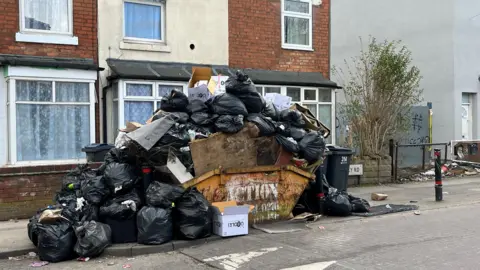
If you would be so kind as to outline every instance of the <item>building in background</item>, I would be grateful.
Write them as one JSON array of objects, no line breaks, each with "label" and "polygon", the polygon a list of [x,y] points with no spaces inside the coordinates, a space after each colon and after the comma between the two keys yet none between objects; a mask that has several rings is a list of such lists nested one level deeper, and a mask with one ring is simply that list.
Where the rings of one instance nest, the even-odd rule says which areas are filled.
[{"label": "building in background", "polygon": [[[331,61],[332,65],[342,66],[344,59],[348,59],[359,54],[361,48],[359,36],[366,40],[371,36],[381,40],[401,40],[412,52],[413,64],[419,67],[423,79],[420,86],[424,89],[424,105],[428,102],[432,102],[433,108],[433,129],[432,136],[429,140],[442,143],[462,139],[477,139],[480,134],[478,102],[479,102],[480,50],[480,37],[478,33],[480,29],[480,2],[472,0],[452,0],[438,1],[430,0],[418,1],[410,0],[398,1],[370,0],[366,1],[350,0],[332,2],[332,40]],[[344,102],[342,95],[338,95],[338,103]],[[422,140],[412,140],[421,143],[429,142]],[[419,119],[413,119],[417,126]],[[424,120],[426,128],[428,122]]]},{"label": "building in background", "polygon": [[38,208],[51,203],[54,192],[60,188],[60,177],[75,164],[85,161],[85,154],[81,150],[84,146],[96,141],[97,133],[99,129],[96,119],[96,83],[98,70],[97,55],[97,9],[96,0],[63,0],[59,1],[43,0],[3,0],[0,9],[0,20],[2,24],[0,31],[0,177],[0,219],[6,219],[10,217],[25,217],[32,214]]}]

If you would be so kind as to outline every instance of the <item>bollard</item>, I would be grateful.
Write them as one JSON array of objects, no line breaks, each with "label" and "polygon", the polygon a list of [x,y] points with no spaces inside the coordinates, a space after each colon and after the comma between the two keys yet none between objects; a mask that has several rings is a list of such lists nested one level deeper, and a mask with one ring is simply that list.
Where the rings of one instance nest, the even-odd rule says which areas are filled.
[{"label": "bollard", "polygon": [[437,148],[434,149],[435,165],[435,200],[438,201],[442,201],[443,199],[443,189],[442,178],[441,159],[441,150]]},{"label": "bollard", "polygon": [[144,166],[146,167],[142,167],[143,178],[142,187],[143,185],[143,190],[145,193],[147,189],[152,181],[153,175],[152,168],[150,167]]}]

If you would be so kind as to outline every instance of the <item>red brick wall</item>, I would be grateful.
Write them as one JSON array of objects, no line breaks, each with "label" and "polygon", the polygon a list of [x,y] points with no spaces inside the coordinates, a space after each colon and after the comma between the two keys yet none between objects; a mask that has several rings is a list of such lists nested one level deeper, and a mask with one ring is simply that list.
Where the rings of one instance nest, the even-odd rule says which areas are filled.
[{"label": "red brick wall", "polygon": [[330,28],[329,30],[330,17],[330,0],[323,0],[322,6],[313,6],[313,52],[281,49],[281,0],[229,0],[229,65],[232,67],[266,69],[271,70],[309,72],[320,72],[328,78],[329,74]]},{"label": "red brick wall", "polygon": [[[19,0],[0,0],[0,20],[1,24],[0,31],[0,54],[12,54],[54,57],[85,58],[92,59],[98,64],[97,25],[97,0],[73,0],[73,34],[79,38],[79,45],[67,45],[47,44],[20,42],[15,42],[15,35],[19,30]],[[96,114],[95,118],[96,124],[96,141],[100,141],[98,103],[96,103]],[[98,96],[96,100],[100,100]],[[96,87],[98,90],[98,83]]]},{"label": "red brick wall", "polygon": [[73,34],[79,38],[79,46],[67,45],[46,44],[17,42],[15,40],[15,35],[19,30],[19,0],[1,0],[0,11],[0,22],[2,22],[0,29],[0,54],[14,54],[39,56],[60,57],[87,58],[97,60],[97,0],[73,0]]},{"label": "red brick wall", "polygon": [[[60,190],[63,176],[78,165],[59,165],[55,166],[42,166],[28,167],[0,168],[0,221],[18,218],[16,219],[30,218],[39,209],[53,204],[53,199],[56,192]],[[100,164],[96,163],[89,166],[96,169]]]}]

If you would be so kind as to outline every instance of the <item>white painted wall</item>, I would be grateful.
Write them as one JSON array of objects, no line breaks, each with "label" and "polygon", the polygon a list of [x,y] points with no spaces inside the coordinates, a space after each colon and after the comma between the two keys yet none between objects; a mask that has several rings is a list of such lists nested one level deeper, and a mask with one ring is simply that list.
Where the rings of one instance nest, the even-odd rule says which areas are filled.
[{"label": "white painted wall", "polygon": [[[205,64],[228,65],[228,0],[165,0],[166,36],[165,44],[153,46],[142,44],[125,43],[123,39],[123,0],[98,0],[98,30],[99,64],[106,69],[100,73],[100,95],[107,84],[106,77],[110,74],[105,59],[110,58],[167,62],[176,62]],[[190,44],[194,44],[196,49],[190,50]],[[100,105],[101,115],[104,109]]]},{"label": "white painted wall", "polygon": [[[400,39],[412,52],[413,64],[419,67],[423,78],[421,86],[424,90],[424,104],[429,101],[433,103],[433,142],[445,142],[455,139],[461,139],[461,92],[478,93],[479,86],[478,77],[480,73],[480,8],[480,1],[476,0],[362,0],[339,0],[332,2],[332,35],[331,64],[342,66],[344,60],[358,54],[361,47],[357,37],[361,36],[366,40],[370,34],[380,40],[387,39]],[[473,136],[478,138],[480,134],[480,127],[476,124]],[[339,90],[338,101],[343,103],[344,97]],[[480,120],[479,110],[475,109],[474,114]],[[477,105],[480,100],[477,94]]]},{"label": "white painted wall", "polygon": [[8,91],[6,83],[5,72],[6,74],[5,67],[0,67],[0,167],[7,163],[8,155],[7,157],[8,149],[8,130],[7,125],[8,127],[7,116],[7,95]]}]

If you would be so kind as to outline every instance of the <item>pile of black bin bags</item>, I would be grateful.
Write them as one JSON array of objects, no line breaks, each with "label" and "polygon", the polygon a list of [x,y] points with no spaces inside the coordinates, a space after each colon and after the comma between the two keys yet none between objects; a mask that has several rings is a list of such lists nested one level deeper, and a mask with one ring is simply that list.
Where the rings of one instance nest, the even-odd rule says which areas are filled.
[{"label": "pile of black bin bags", "polygon": [[[259,94],[250,78],[240,70],[226,81],[226,93],[214,96],[205,102],[197,100],[189,100],[187,96],[181,92],[173,90],[161,100],[161,110],[153,113],[152,122],[167,117],[175,122],[151,149],[145,149],[133,141],[112,149],[106,155],[103,165],[97,169],[92,169],[85,165],[80,165],[64,177],[61,189],[54,198],[55,205],[40,210],[30,220],[28,227],[28,236],[37,247],[40,259],[51,262],[57,262],[78,257],[98,257],[110,244],[136,242],[141,244],[154,245],[162,244],[175,239],[197,239],[210,236],[212,232],[212,215],[211,206],[204,196],[194,188],[185,190],[160,177],[151,183],[144,183],[142,175],[142,166],[161,166],[166,164],[170,153],[173,152],[193,175],[196,175],[188,146],[194,133],[194,139],[204,138],[215,132],[234,133],[240,131],[248,121],[258,130],[258,136],[274,136],[276,140],[283,148],[310,163],[315,162],[322,157],[325,149],[325,141],[322,132],[308,130],[300,112],[290,109],[279,111],[272,103],[268,102]],[[43,217],[52,210],[60,211],[61,215],[53,219]]]},{"label": "pile of black bin bags", "polygon": [[[159,245],[176,239],[197,239],[210,236],[212,231],[212,212],[209,203],[200,192],[193,188],[185,190],[181,187],[153,180],[145,191],[143,188],[139,170],[125,159],[124,150],[114,148],[107,154],[104,165],[97,170],[91,169],[83,164],[64,177],[61,190],[55,196],[55,205],[38,211],[30,220],[28,227],[28,235],[30,239],[37,248],[40,259],[45,261],[56,262],[73,259],[77,257],[98,257],[111,243],[127,243],[136,242],[147,245]],[[41,216],[52,210],[61,210],[61,216],[53,220],[50,218],[43,221]]]}]

